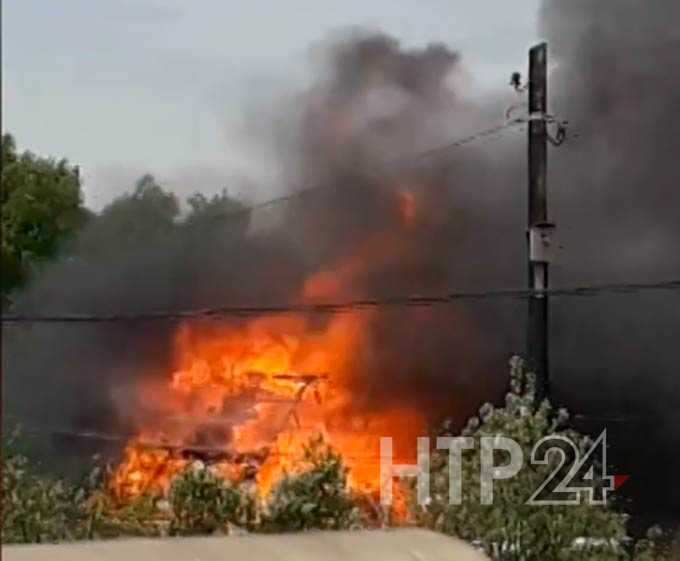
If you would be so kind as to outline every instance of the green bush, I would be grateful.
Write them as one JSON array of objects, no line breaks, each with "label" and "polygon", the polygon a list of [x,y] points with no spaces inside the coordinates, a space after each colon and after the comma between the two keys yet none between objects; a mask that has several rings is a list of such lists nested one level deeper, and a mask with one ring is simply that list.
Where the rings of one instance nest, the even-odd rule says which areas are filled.
[{"label": "green bush", "polygon": [[161,537],[169,535],[171,522],[166,512],[159,508],[157,498],[147,495],[142,495],[129,503],[122,506],[118,506],[103,486],[92,491],[88,503],[88,509],[92,523],[92,538],[105,539],[123,536],[146,537]]},{"label": "green bush", "polygon": [[[525,460],[531,457],[531,449],[542,437],[558,434],[567,437],[576,444],[582,455],[592,444],[589,438],[567,428],[568,414],[565,410],[557,411],[546,401],[538,407],[534,406],[534,375],[526,372],[522,361],[516,358],[511,361],[511,390],[506,397],[504,407],[496,408],[487,403],[480,409],[479,416],[470,419],[462,434],[473,437],[476,444],[475,450],[465,451],[462,457],[463,496],[461,505],[448,505],[448,451],[436,451],[432,457],[431,501],[425,508],[413,507],[420,524],[480,545],[492,558],[502,561],[616,560],[630,558],[626,548],[629,541],[626,532],[626,516],[609,504],[605,506],[578,505],[532,506],[524,504],[557,467],[555,456],[545,465],[527,464],[514,478],[494,481],[493,505],[480,505],[480,437],[501,435],[513,439],[522,447]],[[648,543],[637,547],[635,558],[646,559],[656,549]],[[451,436],[445,425],[441,435]]]},{"label": "green bush", "polygon": [[170,530],[174,534],[201,534],[219,532],[228,532],[231,526],[252,529],[256,519],[256,504],[252,494],[214,474],[198,461],[173,479],[170,495],[170,504],[173,517]]},{"label": "green bush", "polygon": [[3,439],[2,478],[3,513],[2,520],[2,543],[30,543],[53,542],[116,537],[124,535],[139,536],[155,536],[167,534],[168,521],[159,513],[156,503],[152,498],[143,496],[132,503],[122,507],[118,506],[108,492],[106,485],[106,470],[96,465],[82,481],[77,485],[39,473],[21,448],[25,442],[20,439],[20,433],[17,429],[7,438]]},{"label": "green bush", "polygon": [[93,535],[92,521],[88,508],[88,494],[85,488],[72,485],[64,481],[41,476],[31,469],[28,459],[22,455],[13,453],[6,446],[2,469],[2,543],[29,543],[52,542],[89,538]]},{"label": "green bush", "polygon": [[347,487],[347,469],[344,465],[341,456],[324,443],[321,437],[311,441],[304,449],[304,460],[307,465],[307,469],[297,474],[284,476],[273,489],[268,499],[261,529],[265,531],[280,532],[302,531],[313,529],[331,529],[336,530],[360,527],[363,523],[357,499]]}]

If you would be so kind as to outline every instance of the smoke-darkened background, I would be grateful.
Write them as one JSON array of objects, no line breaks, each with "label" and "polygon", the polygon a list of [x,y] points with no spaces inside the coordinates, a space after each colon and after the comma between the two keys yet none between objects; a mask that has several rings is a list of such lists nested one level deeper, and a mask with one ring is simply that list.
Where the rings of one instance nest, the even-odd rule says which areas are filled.
[{"label": "smoke-darkened background", "polygon": [[[553,278],[562,286],[580,282],[651,282],[680,275],[680,169],[676,160],[680,150],[680,34],[676,23],[680,17],[680,4],[665,0],[652,5],[628,0],[607,2],[546,0],[541,15],[542,28],[558,64],[551,76],[551,109],[571,122],[580,137],[551,154],[551,190],[553,215],[559,226],[565,250]],[[552,306],[552,358],[558,395],[573,411],[597,414],[624,414],[636,418],[627,424],[610,426],[614,457],[622,462],[632,478],[628,492],[634,495],[643,511],[671,510],[678,514],[680,494],[672,481],[680,466],[679,448],[680,362],[680,303],[677,294],[632,294],[583,300],[559,300]]]},{"label": "smoke-darkened background", "polygon": [[[236,305],[267,305],[298,300],[312,274],[342,279],[341,288],[314,297],[354,298],[524,287],[526,199],[526,136],[520,130],[445,153],[416,166],[394,167],[391,161],[495,124],[517,97],[511,90],[482,101],[467,99],[458,91],[466,56],[441,45],[407,51],[394,38],[355,30],[330,39],[319,50],[316,82],[294,100],[285,99],[275,111],[264,110],[250,140],[266,144],[284,172],[282,189],[320,185],[313,193],[256,213],[220,220],[211,217],[131,247],[119,222],[98,221],[77,240],[74,258],[52,265],[19,300],[18,310],[40,313],[124,313]],[[571,139],[550,153],[550,215],[558,223],[562,251],[552,276],[555,286],[610,282],[651,282],[680,277],[680,175],[677,165],[680,100],[680,6],[672,0],[657,0],[652,10],[636,0],[545,0],[539,22],[551,48],[550,111],[570,122]],[[577,414],[602,417],[626,414],[628,424],[609,424],[613,460],[633,477],[627,488],[641,511],[678,516],[680,493],[672,484],[678,468],[680,384],[680,304],[677,293],[633,293],[581,298],[555,298],[551,305],[551,359],[555,400]],[[406,309],[381,313],[371,326],[371,348],[357,350],[357,371],[371,373],[355,381],[364,408],[380,407],[391,401],[407,400],[430,412],[432,423],[447,415],[461,422],[485,400],[498,400],[505,390],[508,356],[523,351],[525,303],[493,300],[433,309],[424,317]],[[5,412],[36,426],[109,432],[132,430],[135,404],[129,385],[139,376],[168,376],[172,322],[142,322],[130,324],[16,326],[4,329]],[[71,458],[119,446],[57,437],[36,446],[46,457]],[[405,226],[403,207],[413,197],[414,219]],[[590,420],[586,428],[599,432],[604,423]],[[135,228],[133,216],[125,228]]]}]

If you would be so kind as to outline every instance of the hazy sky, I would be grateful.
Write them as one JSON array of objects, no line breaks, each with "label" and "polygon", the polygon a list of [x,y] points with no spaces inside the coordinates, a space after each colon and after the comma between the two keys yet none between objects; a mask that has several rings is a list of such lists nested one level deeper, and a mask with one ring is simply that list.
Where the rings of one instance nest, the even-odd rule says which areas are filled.
[{"label": "hazy sky", "polygon": [[527,47],[536,39],[535,23],[539,1],[471,0],[251,0],[244,2],[226,0],[3,0],[3,129],[14,133],[20,146],[44,155],[65,156],[83,168],[87,204],[97,209],[129,188],[136,177],[149,170],[182,196],[195,190],[214,191],[228,183],[231,172],[247,172],[253,164],[240,152],[234,131],[243,118],[257,118],[246,110],[256,102],[303,85],[308,78],[310,46],[346,26],[360,26],[383,31],[401,40],[405,46],[422,46],[435,40],[461,51],[473,91],[506,86],[511,71],[524,65]]}]

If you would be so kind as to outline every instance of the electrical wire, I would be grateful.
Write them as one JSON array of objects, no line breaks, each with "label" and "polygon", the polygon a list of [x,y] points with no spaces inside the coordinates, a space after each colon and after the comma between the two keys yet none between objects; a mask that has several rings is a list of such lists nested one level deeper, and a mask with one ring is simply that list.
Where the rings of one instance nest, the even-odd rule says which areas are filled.
[{"label": "electrical wire", "polygon": [[287,304],[259,306],[234,306],[125,314],[15,314],[3,315],[1,319],[2,323],[100,323],[195,319],[219,319],[229,317],[270,315],[277,314],[332,314],[354,312],[384,308],[396,308],[428,307],[468,300],[510,299],[520,299],[551,297],[584,297],[607,294],[615,295],[637,293],[644,291],[680,291],[680,279],[654,283],[631,283],[577,286],[570,288],[542,290],[495,290],[472,292],[452,292],[433,296],[414,295],[329,302]]},{"label": "electrical wire", "polygon": [[[183,451],[194,453],[222,453],[226,454],[233,453],[231,449],[219,446],[179,444],[141,439],[139,433],[125,432],[116,433],[91,430],[78,430],[67,428],[57,428],[24,424],[17,415],[5,414],[4,418],[11,418],[15,420],[17,433],[22,436],[31,437],[37,437],[44,436],[62,438],[74,438],[82,440],[90,440],[110,442],[134,442],[141,447],[149,449],[160,448],[168,450]],[[574,416],[574,421],[581,422],[592,422],[600,424],[624,424],[641,423],[646,419],[644,415],[617,414],[613,415],[600,415],[578,414]],[[292,455],[271,449],[267,456],[283,456]],[[369,458],[373,456],[349,456],[344,459],[356,459]]]},{"label": "electrical wire", "polygon": [[[492,137],[504,131],[527,123],[527,118],[516,118],[506,121],[505,123],[481,130],[467,136],[452,140],[442,145],[431,148],[413,155],[403,156],[389,160],[386,165],[387,168],[402,168],[409,165],[413,165],[456,148],[462,147],[482,141],[490,142]],[[292,193],[258,203],[230,212],[218,214],[212,217],[215,221],[249,214],[301,198],[313,192],[328,188],[327,183],[319,183],[293,191]],[[355,173],[372,180],[381,179],[376,173],[357,167],[343,166],[346,171]]]}]

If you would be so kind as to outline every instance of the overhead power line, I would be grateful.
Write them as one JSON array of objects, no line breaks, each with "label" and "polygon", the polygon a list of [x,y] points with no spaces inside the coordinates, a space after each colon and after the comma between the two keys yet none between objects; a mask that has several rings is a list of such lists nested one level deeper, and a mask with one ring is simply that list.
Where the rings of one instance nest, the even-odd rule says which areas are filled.
[{"label": "overhead power line", "polygon": [[457,139],[445,144],[425,151],[411,157],[411,159],[414,163],[418,161],[439,155],[450,150],[478,142],[485,141],[489,142],[493,137],[508,129],[525,124],[529,121],[524,118],[515,118],[504,123],[488,129],[477,132],[465,137]]},{"label": "overhead power line", "polygon": [[680,279],[655,283],[635,283],[592,285],[587,285],[564,289],[553,289],[541,291],[523,290],[498,290],[467,292],[453,292],[432,296],[414,295],[329,302],[252,306],[246,305],[136,313],[88,314],[7,314],[2,316],[2,323],[99,323],[194,319],[218,319],[228,317],[272,315],[277,314],[333,314],[376,309],[391,308],[428,307],[469,300],[514,299],[525,299],[542,295],[553,297],[584,297],[608,294],[612,295],[638,293],[644,291],[680,291]]},{"label": "overhead power line", "polygon": [[[50,437],[109,442],[135,442],[138,446],[149,449],[155,448],[169,450],[193,452],[217,453],[221,452],[225,453],[234,452],[229,447],[181,444],[173,444],[159,440],[148,440],[141,438],[139,433],[133,432],[108,432],[93,430],[42,426],[25,424],[18,415],[4,414],[4,419],[12,419],[18,434],[23,437]],[[588,422],[600,424],[643,424],[648,417],[640,414],[626,414],[620,413],[611,415],[600,415],[578,414],[573,417],[576,422]],[[351,455],[343,457],[347,460],[369,460],[374,456],[370,455],[364,456]],[[286,453],[279,451],[271,451],[267,456],[295,456],[295,453]]]},{"label": "overhead power line", "polygon": [[[478,131],[469,135],[452,140],[444,144],[412,155],[402,156],[389,160],[386,165],[386,169],[403,167],[413,165],[455,149],[481,142],[489,142],[500,139],[498,135],[504,131],[528,123],[528,118],[514,118],[502,124]],[[320,182],[307,187],[296,189],[292,193],[250,205],[234,211],[215,215],[214,219],[225,219],[247,214],[293,201],[313,192],[328,188],[328,184]],[[378,179],[380,175],[357,166],[342,166],[347,170],[373,180]]]}]

